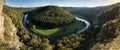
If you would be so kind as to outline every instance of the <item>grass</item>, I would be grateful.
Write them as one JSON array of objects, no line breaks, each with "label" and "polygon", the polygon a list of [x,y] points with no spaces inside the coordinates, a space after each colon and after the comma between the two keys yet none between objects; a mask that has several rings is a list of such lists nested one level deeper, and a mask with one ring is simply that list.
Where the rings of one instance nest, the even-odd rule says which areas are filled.
[{"label": "grass", "polygon": [[34,29],[33,30],[31,26],[33,25],[30,26],[30,27],[33,31],[42,35],[50,37],[60,37],[74,33],[75,33],[79,30],[85,27],[85,25],[81,22],[76,20],[74,23],[64,26],[50,29],[46,29],[41,27],[37,27]]}]

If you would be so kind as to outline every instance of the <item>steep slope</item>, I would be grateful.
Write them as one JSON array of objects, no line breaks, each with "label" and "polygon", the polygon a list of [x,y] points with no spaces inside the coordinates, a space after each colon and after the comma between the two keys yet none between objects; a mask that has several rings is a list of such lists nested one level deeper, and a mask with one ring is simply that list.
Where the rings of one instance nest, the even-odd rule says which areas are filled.
[{"label": "steep slope", "polygon": [[108,21],[109,21],[116,18],[119,14],[120,12],[119,13],[120,9],[120,4],[119,3],[112,5],[108,6],[108,8],[104,11],[100,13],[97,17],[98,19],[99,25],[101,25],[107,22]]},{"label": "steep slope", "polygon": [[4,18],[2,13],[3,5],[3,0],[0,0],[0,39],[2,40],[3,39],[4,31],[5,31],[4,24]]},{"label": "steep slope", "polygon": [[7,15],[2,12],[3,10],[3,0],[0,0],[0,49],[3,50],[10,49],[14,49],[19,50],[20,43],[18,38],[16,34],[16,30],[17,31],[14,24],[12,23],[11,18],[7,17]]},{"label": "steep slope", "polygon": [[[4,45],[6,46],[2,46],[2,47],[7,49],[7,48],[19,50],[19,47],[22,45],[19,41],[19,39],[16,33],[17,33],[17,30],[15,26],[12,21],[12,19],[5,14],[4,13],[4,17],[5,21],[4,19],[5,32],[4,34],[3,45]],[[1,43],[1,45],[2,45],[2,44]],[[8,45],[6,45],[6,44],[7,44]]]},{"label": "steep slope", "polygon": [[94,45],[93,46],[91,50],[97,50],[95,49],[104,50],[119,50],[120,48],[120,42],[119,44],[120,38],[119,39],[120,35],[120,3],[118,3],[110,6],[109,7],[109,8],[100,14],[98,17],[99,20],[98,20],[100,24],[101,25],[102,25],[101,31],[102,32],[98,33],[97,37],[98,39],[96,40],[100,40]]}]

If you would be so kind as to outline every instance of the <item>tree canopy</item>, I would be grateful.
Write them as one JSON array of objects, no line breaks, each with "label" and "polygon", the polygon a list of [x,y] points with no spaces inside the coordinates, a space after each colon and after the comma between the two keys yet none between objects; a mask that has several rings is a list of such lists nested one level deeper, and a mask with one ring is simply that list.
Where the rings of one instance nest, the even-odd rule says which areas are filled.
[{"label": "tree canopy", "polygon": [[57,6],[44,6],[46,7],[39,8],[35,10],[29,12],[29,19],[28,17],[29,21],[38,26],[41,26],[49,28],[57,27],[61,26],[72,23],[75,19],[74,16],[67,11]]}]

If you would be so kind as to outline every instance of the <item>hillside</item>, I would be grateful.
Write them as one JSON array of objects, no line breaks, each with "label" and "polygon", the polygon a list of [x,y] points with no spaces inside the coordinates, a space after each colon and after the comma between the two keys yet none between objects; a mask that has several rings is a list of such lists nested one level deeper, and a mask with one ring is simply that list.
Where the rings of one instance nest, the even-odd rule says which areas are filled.
[{"label": "hillside", "polygon": [[[93,23],[95,19],[96,21],[96,15],[97,17],[99,13],[107,9],[109,7],[105,6],[102,6],[98,7],[90,7],[92,8],[88,7],[67,7],[69,8],[65,7],[67,8],[62,7],[65,9],[69,11],[73,14],[81,18],[88,20],[91,24],[95,24]],[[81,16],[82,16],[83,17],[81,17]]]},{"label": "hillside", "polygon": [[46,7],[41,7],[33,10],[31,11],[26,12],[28,13],[28,19],[26,23],[27,23],[27,27],[33,31],[37,34],[41,35],[45,37],[50,37],[48,38],[53,37],[61,37],[69,35],[74,33],[78,31],[76,30],[80,30],[85,27],[85,23],[84,23],[81,21],[76,20],[74,14],[73,16],[70,12],[69,14],[69,11],[63,9],[57,6],[44,6]]},{"label": "hillside", "polygon": [[[117,4],[111,5],[108,7],[109,8],[99,14],[97,17],[98,18],[98,22],[100,22],[99,25],[101,25],[107,22],[108,21],[115,19],[118,15],[119,16],[120,11],[119,13],[120,9],[120,7],[119,3]],[[101,19],[102,19],[102,20],[101,21]]]},{"label": "hillside", "polygon": [[[104,39],[103,41],[105,42],[99,43],[99,42],[93,46],[92,50],[93,50],[98,48],[102,50],[102,49],[109,50],[119,50],[120,48],[119,49],[120,45],[119,47],[120,43],[119,45],[120,37],[119,39],[120,35],[120,3],[116,3],[118,4],[110,5],[108,9],[102,12],[98,17],[100,24],[104,24],[102,25],[102,29],[101,33],[102,31],[101,35],[100,34],[99,35],[98,34],[99,38]],[[98,47],[96,47],[97,44]],[[101,37],[99,36],[102,36],[103,37]]]},{"label": "hillside", "polygon": [[4,8],[3,4],[3,0],[0,0],[0,50],[8,50],[8,47],[10,49],[14,49],[18,50],[21,45],[21,42],[20,44],[17,34],[16,36],[17,29],[16,29],[14,24],[13,23],[11,18],[5,13],[3,13],[3,9],[4,11],[3,6]]},{"label": "hillside", "polygon": [[73,22],[74,22],[75,18],[74,16],[67,11],[57,6],[46,6],[44,7],[36,9],[38,10],[34,10],[30,12],[29,11],[29,16],[28,20],[37,26],[42,26],[48,28],[57,27],[69,24]]}]

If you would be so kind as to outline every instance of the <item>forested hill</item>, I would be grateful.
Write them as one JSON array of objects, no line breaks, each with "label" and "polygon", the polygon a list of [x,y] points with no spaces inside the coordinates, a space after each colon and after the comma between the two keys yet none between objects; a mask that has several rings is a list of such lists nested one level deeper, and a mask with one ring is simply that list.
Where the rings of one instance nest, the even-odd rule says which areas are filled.
[{"label": "forested hill", "polygon": [[[38,26],[38,25],[41,26],[49,28],[62,26],[65,25],[69,24],[73,22],[74,22],[75,18],[75,16],[74,16],[67,11],[57,6],[44,6],[46,7],[42,7],[35,10],[29,12],[28,15],[29,13],[29,19],[28,17],[29,21]],[[33,20],[34,20],[34,21],[33,22]]]}]

